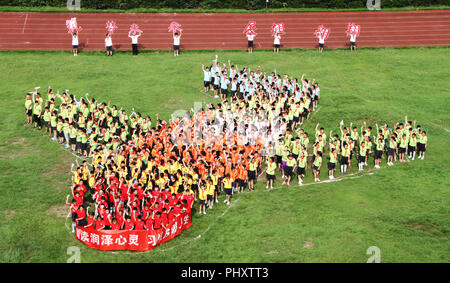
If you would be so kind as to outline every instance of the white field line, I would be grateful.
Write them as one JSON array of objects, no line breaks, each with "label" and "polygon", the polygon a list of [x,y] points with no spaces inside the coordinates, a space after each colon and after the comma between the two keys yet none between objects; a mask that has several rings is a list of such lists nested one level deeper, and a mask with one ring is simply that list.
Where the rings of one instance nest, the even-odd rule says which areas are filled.
[{"label": "white field line", "polygon": [[[199,239],[206,233],[211,229],[211,227],[217,223],[219,219],[221,219],[229,210],[232,207],[239,201],[239,198],[235,199],[237,200],[231,202],[230,204],[224,211],[221,215],[217,217],[217,219],[208,226],[205,230],[195,237],[187,240],[175,246],[164,249],[159,249],[155,248],[151,250],[151,252],[165,252],[171,250],[172,250],[178,247],[183,246],[191,242],[195,241]],[[150,252],[150,251],[132,251],[134,252],[128,251],[112,251],[110,252],[114,254],[117,253],[133,253],[131,254]]]},{"label": "white field line", "polygon": [[27,22],[28,14],[27,12],[26,16],[23,27],[22,32],[23,35],[24,33],[24,32]]}]

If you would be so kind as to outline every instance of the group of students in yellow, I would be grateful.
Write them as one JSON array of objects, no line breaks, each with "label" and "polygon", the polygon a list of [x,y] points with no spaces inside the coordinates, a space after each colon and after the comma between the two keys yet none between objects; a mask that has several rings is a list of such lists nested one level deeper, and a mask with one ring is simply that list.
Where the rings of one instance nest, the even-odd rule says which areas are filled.
[{"label": "group of students in yellow", "polygon": [[[352,124],[347,128],[340,122],[340,134],[329,133],[328,140],[325,129],[316,124],[314,142],[310,143],[308,133],[299,127],[317,107],[320,94],[318,84],[305,79],[304,74],[300,80],[279,75],[274,72],[268,76],[258,69],[253,72],[245,67],[239,72],[235,66],[229,65],[231,74],[217,62],[217,56],[213,66],[204,69],[204,90],[209,91],[210,82],[221,84],[222,103],[191,111],[183,118],[172,117],[168,122],[161,120],[156,113],[156,121],[135,111],[128,115],[125,110],[109,103],[99,102],[87,94],[79,100],[67,90],[54,93],[50,86],[47,90],[47,98],[45,104],[38,88],[26,94],[25,107],[28,124],[41,129],[44,122],[45,132],[52,138],[79,155],[93,160],[90,166],[85,163],[74,171],[71,208],[73,222],[78,225],[82,219],[77,219],[77,212],[82,215],[86,205],[84,196],[90,194],[96,208],[90,221],[110,229],[118,221],[122,230],[130,217],[134,228],[164,223],[173,211],[180,212],[176,205],[181,205],[183,209],[190,209],[195,200],[199,199],[199,212],[204,214],[218,202],[219,193],[225,192],[225,203],[229,205],[233,194],[253,190],[265,164],[266,189],[273,188],[276,171],[282,171],[282,184],[290,186],[295,172],[300,186],[308,168],[312,168],[315,181],[320,181],[319,176],[326,150],[328,150],[328,178],[333,179],[339,161],[341,174],[345,174],[352,163],[352,158],[356,157],[359,171],[367,167],[369,157],[373,152],[375,167],[379,168],[385,152],[389,167],[395,161],[404,162],[406,157],[424,159],[428,142],[426,134],[419,125],[405,118],[405,122],[396,124],[391,128],[386,124],[377,126],[375,130],[365,124],[360,129]],[[218,77],[212,78],[210,70],[216,68]],[[230,100],[227,91],[230,86],[232,91]],[[235,85],[229,85],[229,74]],[[230,121],[237,125],[230,128]],[[159,221],[159,216],[166,220]]]},{"label": "group of students in yellow", "polygon": [[308,163],[311,162],[315,182],[320,182],[319,175],[322,165],[327,158],[323,155],[328,148],[328,171],[329,179],[333,180],[339,162],[341,175],[345,174],[352,164],[352,158],[356,160],[360,172],[368,165],[369,156],[374,155],[374,167],[379,169],[384,155],[386,158],[386,164],[392,167],[394,161],[404,162],[408,159],[415,160],[417,153],[419,159],[424,160],[428,141],[426,133],[415,121],[408,121],[405,115],[405,123],[395,123],[391,129],[387,124],[381,125],[376,124],[375,132],[371,126],[364,125],[359,128],[351,123],[349,127],[344,126],[343,120],[339,126],[340,134],[334,134],[330,131],[328,138],[324,128],[319,128],[319,122],[315,128],[315,140],[312,146],[312,158],[308,161],[308,147],[310,143],[307,133],[299,129],[295,138],[288,132],[285,137],[276,143],[275,150],[268,158],[266,167],[267,181],[266,188],[272,188],[276,169],[280,169],[282,173],[283,184],[290,185],[295,169],[298,177],[298,184],[302,185]]}]

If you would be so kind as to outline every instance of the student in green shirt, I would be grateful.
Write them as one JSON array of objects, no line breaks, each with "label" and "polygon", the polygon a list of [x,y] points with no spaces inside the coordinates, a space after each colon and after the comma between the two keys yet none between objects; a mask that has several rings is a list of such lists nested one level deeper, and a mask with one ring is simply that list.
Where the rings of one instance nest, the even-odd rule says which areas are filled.
[{"label": "student in green shirt", "polygon": [[390,137],[390,139],[388,145],[388,159],[387,164],[388,166],[392,166],[393,164],[394,155],[395,155],[397,147],[396,137],[395,134],[392,134]]},{"label": "student in green shirt", "polygon": [[33,116],[34,126],[35,128],[39,127],[40,131],[42,129],[41,120],[42,108],[38,101],[36,100],[34,104],[33,111]]},{"label": "student in green shirt", "polygon": [[349,145],[348,143],[344,141],[343,144],[343,146],[341,150],[341,175],[345,173],[346,173],[347,168],[350,164],[351,148],[350,150]]},{"label": "student in green shirt", "polygon": [[267,165],[266,172],[267,182],[266,189],[268,189],[270,183],[270,187],[272,190],[273,186],[273,182],[275,179],[275,169],[277,168],[277,164],[275,162],[274,157],[272,157],[267,161]]},{"label": "student in green shirt", "polygon": [[419,130],[419,136],[418,147],[419,159],[420,159],[424,160],[426,148],[427,148],[427,140],[426,131],[422,131],[420,130],[420,126],[418,126]]},{"label": "student in green shirt", "polygon": [[315,182],[319,182],[320,181],[319,176],[320,170],[322,163],[322,152],[318,151],[312,166],[315,180]]},{"label": "student in green shirt", "polygon": [[399,147],[399,161],[401,162],[405,162],[405,159],[404,159],[406,151],[407,151],[408,144],[408,140],[407,139],[406,134],[403,134],[400,140]]},{"label": "student in green shirt", "polygon": [[33,103],[32,98],[30,94],[31,93],[27,93],[25,103],[25,111],[27,118],[26,126],[27,125],[31,125],[33,120],[33,115],[32,117],[33,111]]},{"label": "student in green shirt", "polygon": [[50,122],[51,113],[48,106],[47,105],[44,109],[43,118],[45,125],[45,133],[48,133],[50,137],[51,133]]},{"label": "student in green shirt", "polygon": [[378,136],[376,147],[374,159],[375,164],[375,168],[379,169],[380,168],[379,164],[380,165],[383,152],[385,142],[384,141],[384,137],[383,135],[379,135],[379,138]]},{"label": "student in green shirt", "polygon": [[367,147],[365,141],[363,141],[360,143],[359,150],[358,163],[359,171],[361,171],[364,169],[365,161],[366,163]]},{"label": "student in green shirt", "polygon": [[329,174],[329,178],[330,180],[334,179],[334,172],[336,165],[337,157],[337,153],[335,149],[335,148],[332,147],[330,143],[330,150],[331,148],[329,155],[329,162],[328,166]]},{"label": "student in green shirt", "polygon": [[293,154],[290,154],[286,162],[285,175],[286,173],[286,180],[282,183],[283,185],[286,184],[289,186],[290,186],[290,182],[292,177],[294,167],[295,167],[297,162]]},{"label": "student in green shirt", "polygon": [[408,157],[413,160],[415,159],[416,151],[417,142],[416,133],[412,133],[409,139],[408,148]]},{"label": "student in green shirt", "polygon": [[56,111],[52,111],[50,119],[50,123],[51,131],[53,135],[52,140],[56,141],[57,139],[57,113]]},{"label": "student in green shirt", "polygon": [[302,151],[300,154],[299,158],[298,156],[298,165],[297,169],[298,179],[299,185],[302,185],[303,180],[301,179],[305,176],[305,172],[307,164],[307,157],[306,157],[304,152]]}]

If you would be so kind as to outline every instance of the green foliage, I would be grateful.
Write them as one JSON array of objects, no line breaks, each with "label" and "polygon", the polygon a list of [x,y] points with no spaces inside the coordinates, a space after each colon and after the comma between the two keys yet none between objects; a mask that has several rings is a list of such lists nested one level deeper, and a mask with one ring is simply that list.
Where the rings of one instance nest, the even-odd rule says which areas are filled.
[{"label": "green foliage", "polygon": [[[222,9],[227,8],[253,10],[260,10],[266,8],[266,0],[168,0],[163,1],[159,0],[82,0],[81,3],[82,8],[101,9],[117,9],[124,10],[146,8],[161,9],[161,8],[184,9]],[[366,0],[357,1],[355,0],[347,1],[349,0],[269,0],[268,8],[349,8],[366,8]],[[46,7],[64,7],[67,1],[54,0],[0,0],[0,6]],[[444,5],[450,5],[449,0],[382,0],[381,5],[386,8],[393,7],[423,6]]]}]

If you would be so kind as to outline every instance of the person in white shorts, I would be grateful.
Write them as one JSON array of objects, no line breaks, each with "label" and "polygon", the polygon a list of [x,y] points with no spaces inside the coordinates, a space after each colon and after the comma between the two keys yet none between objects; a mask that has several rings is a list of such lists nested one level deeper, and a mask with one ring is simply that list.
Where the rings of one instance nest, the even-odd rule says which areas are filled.
[{"label": "person in white shorts", "polygon": [[112,56],[112,38],[110,34],[108,33],[106,33],[105,44],[106,49],[107,53],[107,56]]},{"label": "person in white shorts", "polygon": [[274,36],[274,51],[275,53],[279,53],[280,46],[280,42],[281,36],[282,35],[276,34]]},{"label": "person in white shorts", "polygon": [[174,31],[173,34],[173,44],[174,56],[179,56],[179,49],[180,45],[181,31],[179,33]]},{"label": "person in white shorts", "polygon": [[78,38],[78,31],[74,31],[72,34],[72,42],[73,52],[74,56],[77,56],[78,52],[78,47],[79,43]]}]

